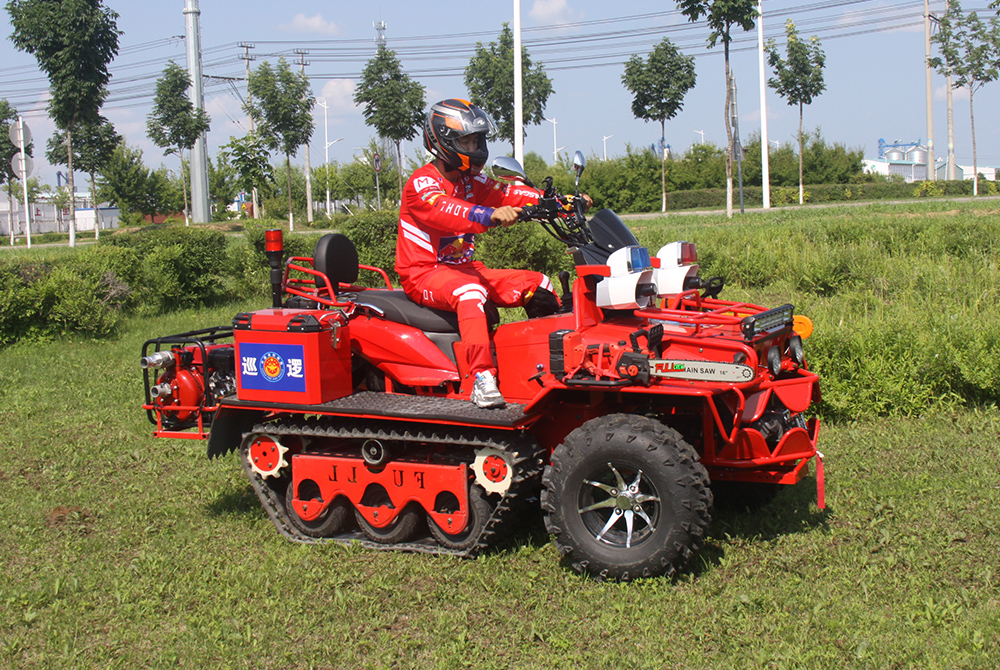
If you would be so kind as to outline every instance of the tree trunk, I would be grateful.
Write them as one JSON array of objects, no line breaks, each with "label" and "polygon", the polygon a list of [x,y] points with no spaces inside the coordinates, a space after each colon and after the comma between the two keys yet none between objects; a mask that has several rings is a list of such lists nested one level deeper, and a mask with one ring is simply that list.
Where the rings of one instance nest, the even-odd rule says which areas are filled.
[{"label": "tree trunk", "polygon": [[286,152],[286,179],[287,189],[288,209],[289,231],[291,233],[294,229],[292,206],[291,181],[290,168],[290,155]]},{"label": "tree trunk", "polygon": [[973,85],[970,83],[969,89],[970,93],[970,113],[971,137],[973,152],[973,176],[974,188],[973,195],[978,197],[978,172],[977,155],[975,133],[974,113],[973,102]]},{"label": "tree trunk", "polygon": [[729,43],[724,41],[724,53],[726,81],[725,110],[725,126],[727,141],[726,164],[726,212],[728,219],[733,217],[733,137],[730,117],[732,84],[732,76],[730,68]]},{"label": "tree trunk", "polygon": [[804,165],[803,142],[803,103],[799,102],[799,126],[798,133],[799,155],[799,203],[800,205],[804,204],[803,166]]},{"label": "tree trunk", "polygon": [[402,171],[401,144],[401,140],[396,140],[397,152],[397,170],[398,174],[399,194],[400,202],[401,202],[403,186]]},{"label": "tree trunk", "polygon": [[189,226],[190,224],[188,211],[189,207],[187,182],[184,171],[183,154],[183,149],[179,146],[180,168],[180,172],[182,184],[182,188],[184,203],[184,209],[185,225]]},{"label": "tree trunk", "polygon": [[76,247],[76,230],[75,207],[75,192],[73,166],[73,156],[71,135],[73,130],[67,128],[66,136],[67,152],[68,184],[70,198],[69,247]]},{"label": "tree trunk", "polygon": [[661,183],[662,195],[661,212],[666,213],[667,202],[666,189],[665,166],[666,161],[665,142],[665,119],[661,119],[661,145],[660,149],[661,157]]}]

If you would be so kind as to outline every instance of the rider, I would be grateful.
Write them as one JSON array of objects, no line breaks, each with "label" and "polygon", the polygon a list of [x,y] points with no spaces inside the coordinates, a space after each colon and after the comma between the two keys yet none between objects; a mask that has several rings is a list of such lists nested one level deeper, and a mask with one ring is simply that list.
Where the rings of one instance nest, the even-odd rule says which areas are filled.
[{"label": "rider", "polygon": [[524,306],[529,317],[551,314],[560,306],[548,277],[541,273],[523,270],[492,270],[473,258],[476,233],[515,223],[523,206],[537,203],[541,193],[529,186],[498,183],[480,172],[488,159],[487,136],[497,131],[494,122],[485,111],[465,100],[447,99],[432,105],[424,123],[424,146],[435,158],[412,174],[402,192],[395,265],[408,298],[420,304],[457,313],[460,333],[465,348],[469,374],[475,376],[471,400],[480,407],[502,407],[506,404],[498,388],[484,305],[488,299],[500,307]]}]

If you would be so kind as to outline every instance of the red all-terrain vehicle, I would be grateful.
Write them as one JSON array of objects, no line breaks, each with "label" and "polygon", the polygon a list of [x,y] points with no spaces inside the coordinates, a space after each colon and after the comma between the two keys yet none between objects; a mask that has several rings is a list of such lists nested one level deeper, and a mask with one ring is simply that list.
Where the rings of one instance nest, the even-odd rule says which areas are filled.
[{"label": "red all-terrain vehicle", "polygon": [[[723,281],[699,279],[694,244],[670,243],[652,257],[614,213],[603,209],[588,222],[577,199],[558,197],[548,179],[544,198],[523,213],[570,247],[577,268],[571,291],[563,275],[563,309],[556,314],[497,326],[493,334],[500,390],[509,403],[502,409],[480,409],[468,400],[472,388],[454,314],[416,306],[376,268],[360,265],[354,245],[342,234],[325,235],[311,258],[283,258],[281,231],[266,232],[274,307],[236,315],[231,325],[152,339],[142,349],[147,411],[157,437],[207,438],[210,458],[237,450],[250,483],[279,531],[292,541],[359,541],[371,547],[472,556],[508,531],[518,513],[540,504],[547,529],[570,566],[595,577],[624,580],[672,573],[683,568],[701,545],[713,511],[713,489],[754,502],[770,498],[780,484],[795,484],[807,474],[809,461],[816,457],[819,506],[823,507],[823,473],[816,446],[818,422],[803,415],[819,394],[818,377],[806,367],[800,332],[810,325],[787,305],[772,309],[717,298]],[[524,178],[516,162],[498,158],[492,169],[501,178]],[[385,288],[357,287],[359,268],[381,273]],[[577,153],[577,184],[584,163]]]}]

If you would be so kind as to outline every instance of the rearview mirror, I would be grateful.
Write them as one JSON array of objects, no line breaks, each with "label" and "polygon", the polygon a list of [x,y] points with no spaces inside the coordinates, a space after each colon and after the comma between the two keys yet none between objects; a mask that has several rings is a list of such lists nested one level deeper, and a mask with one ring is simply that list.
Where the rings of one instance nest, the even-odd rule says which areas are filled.
[{"label": "rearview mirror", "polygon": [[499,156],[494,159],[491,166],[494,176],[498,179],[504,181],[526,180],[527,178],[524,170],[521,165],[516,159],[506,156]]},{"label": "rearview mirror", "polygon": [[577,194],[579,191],[579,182],[584,170],[586,161],[582,151],[576,151],[574,156],[573,167],[576,177],[576,184]]}]

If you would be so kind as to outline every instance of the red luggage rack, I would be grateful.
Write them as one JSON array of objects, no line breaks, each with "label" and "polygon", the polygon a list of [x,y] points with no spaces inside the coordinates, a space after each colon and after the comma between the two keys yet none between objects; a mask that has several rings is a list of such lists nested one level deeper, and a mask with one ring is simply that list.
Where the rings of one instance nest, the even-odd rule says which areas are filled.
[{"label": "red luggage rack", "polygon": [[[355,304],[351,301],[341,302],[336,299],[336,292],[331,293],[330,288],[331,282],[326,275],[314,269],[314,260],[309,257],[292,257],[287,260],[282,285],[282,290],[290,295],[306,298],[328,307],[343,309],[349,317],[352,312]],[[388,290],[393,288],[387,273],[381,268],[359,264],[357,268],[378,273],[382,278]],[[351,291],[364,290],[365,287],[360,287],[352,284],[338,283],[338,289]],[[291,275],[290,271],[295,271],[314,278]]]}]

